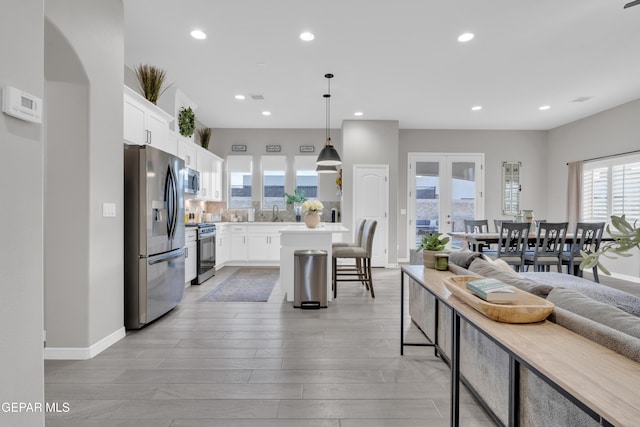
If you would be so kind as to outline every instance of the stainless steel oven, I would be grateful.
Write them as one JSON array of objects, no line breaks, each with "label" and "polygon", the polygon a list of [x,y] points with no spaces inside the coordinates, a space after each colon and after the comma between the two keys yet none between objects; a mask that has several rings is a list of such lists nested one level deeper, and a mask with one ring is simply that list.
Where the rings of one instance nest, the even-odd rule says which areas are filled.
[{"label": "stainless steel oven", "polygon": [[215,254],[216,246],[216,228],[214,223],[200,223],[198,226],[197,249],[197,284],[200,284],[215,275],[215,262],[216,258]]}]

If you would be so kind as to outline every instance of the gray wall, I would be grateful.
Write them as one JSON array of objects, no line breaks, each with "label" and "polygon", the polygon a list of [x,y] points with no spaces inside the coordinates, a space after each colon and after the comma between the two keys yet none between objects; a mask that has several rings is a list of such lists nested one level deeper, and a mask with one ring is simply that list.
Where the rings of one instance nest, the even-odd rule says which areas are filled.
[{"label": "gray wall", "polygon": [[388,263],[395,264],[398,260],[396,223],[398,223],[398,194],[399,182],[402,176],[399,167],[398,157],[399,139],[398,121],[392,120],[385,121],[345,120],[342,127],[343,151],[343,214],[342,219],[348,228],[353,229],[355,225],[353,199],[354,180],[353,175],[353,166],[358,164],[377,165],[389,165],[389,170],[388,251]]},{"label": "gray wall", "polygon": [[[52,36],[50,50],[46,55],[48,108],[55,111],[48,121],[46,171],[51,180],[47,185],[45,199],[52,212],[45,222],[46,258],[46,327],[48,335],[47,347],[87,349],[110,335],[123,332],[123,210],[122,127],[123,107],[122,94],[124,59],[123,20],[123,5],[121,0],[96,1],[72,0],[48,0],[46,4],[47,34]],[[102,206],[104,202],[117,203],[117,217],[107,218],[102,217]]]},{"label": "gray wall", "polygon": [[[485,209],[485,217],[490,220],[503,218],[501,211],[501,166],[503,161],[522,161],[522,182],[521,205],[522,209],[533,209],[536,217],[540,219],[559,220],[565,216],[550,216],[547,207],[547,131],[498,131],[476,130],[400,130],[399,165],[400,187],[398,209],[407,208],[407,165],[409,152],[442,153],[484,153],[485,157],[484,173]],[[407,217],[399,214],[398,229],[399,259],[408,259],[410,249],[415,249],[407,244]]]},{"label": "gray wall", "polygon": [[[589,159],[595,157],[613,155],[640,149],[640,100],[636,100],[620,106],[549,131],[548,147],[546,160],[549,185],[547,195],[547,202],[551,215],[555,217],[566,217],[567,162]],[[640,278],[640,262],[638,262],[638,251],[634,257],[623,260],[604,260],[607,267],[621,273]]]},{"label": "gray wall", "polygon": [[[43,126],[22,121],[0,113],[0,158],[4,159],[0,172],[0,194],[3,201],[0,211],[0,224],[3,244],[0,250],[0,300],[2,304],[0,315],[0,402],[44,402],[43,379],[43,200]],[[0,87],[10,85],[44,99],[43,68],[43,0],[25,0],[19,1],[1,0],[2,20],[0,27],[0,54],[3,59],[0,68]],[[44,413],[0,413],[0,423],[4,426],[23,427],[44,426]]]}]

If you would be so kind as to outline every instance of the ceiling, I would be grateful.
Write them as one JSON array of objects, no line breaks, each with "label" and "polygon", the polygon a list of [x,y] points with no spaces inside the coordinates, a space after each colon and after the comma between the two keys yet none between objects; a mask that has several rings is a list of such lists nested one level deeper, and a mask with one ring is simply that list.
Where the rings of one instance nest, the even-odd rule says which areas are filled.
[{"label": "ceiling", "polygon": [[[550,129],[596,113],[640,97],[640,6],[623,9],[626,0],[463,0],[453,1],[405,0],[386,1],[376,0],[233,0],[125,0],[125,64],[130,67],[140,64],[154,65],[167,70],[167,80],[193,100],[198,121],[213,128],[325,128],[326,72],[336,75],[331,81],[331,128],[339,128],[343,120],[399,120],[400,129]],[[207,34],[206,40],[194,40],[189,33],[197,27]],[[456,37],[465,32],[475,33],[474,40],[459,44]],[[315,33],[315,41],[303,42],[298,36],[304,31]],[[235,100],[235,94],[245,94],[246,100]],[[263,100],[253,100],[250,95],[263,95]],[[484,107],[479,111],[470,110],[475,104]],[[357,110],[365,113],[359,118],[353,115]],[[543,104],[551,107],[545,111],[538,110]]]}]

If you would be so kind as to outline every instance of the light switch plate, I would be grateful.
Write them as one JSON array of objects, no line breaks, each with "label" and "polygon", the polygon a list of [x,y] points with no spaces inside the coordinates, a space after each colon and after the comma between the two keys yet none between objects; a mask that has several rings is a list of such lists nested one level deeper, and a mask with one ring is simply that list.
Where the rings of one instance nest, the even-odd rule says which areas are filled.
[{"label": "light switch plate", "polygon": [[103,217],[115,217],[116,215],[116,204],[114,203],[103,203]]}]

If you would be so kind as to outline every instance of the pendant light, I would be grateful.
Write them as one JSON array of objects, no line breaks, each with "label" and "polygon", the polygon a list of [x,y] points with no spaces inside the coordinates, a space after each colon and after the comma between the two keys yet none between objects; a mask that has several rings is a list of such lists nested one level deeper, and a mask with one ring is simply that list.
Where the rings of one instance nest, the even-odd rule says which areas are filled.
[{"label": "pendant light", "polygon": [[328,84],[328,93],[323,95],[326,100],[326,140],[325,145],[319,154],[316,163],[320,166],[336,166],[342,164],[342,162],[338,153],[331,142],[330,133],[330,80],[335,75],[331,74],[325,74],[325,78],[327,78]]},{"label": "pendant light", "polygon": [[316,173],[338,173],[337,167],[335,166],[329,166],[321,165],[317,165],[316,169]]}]

